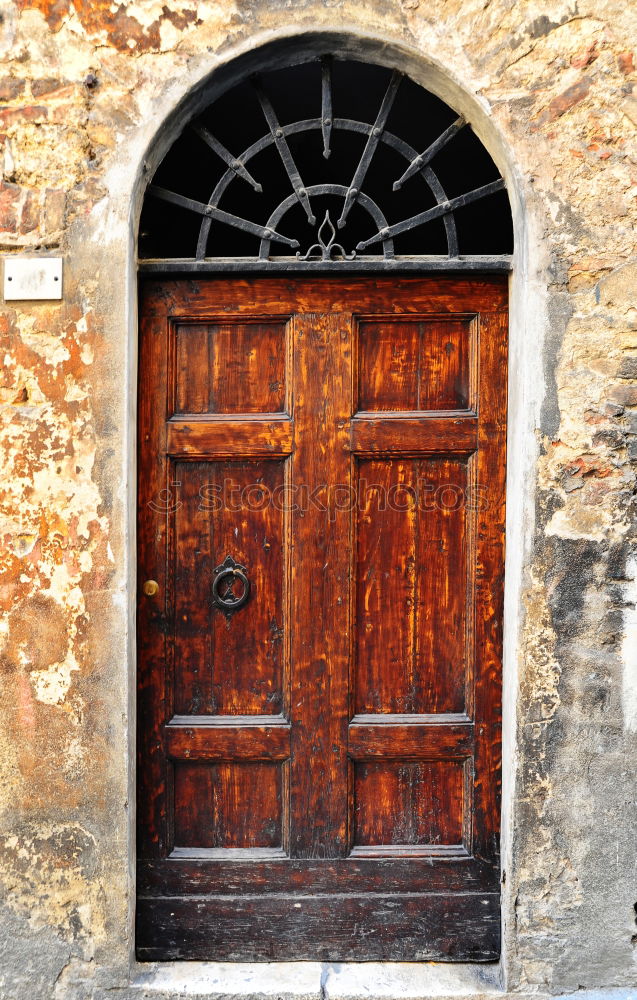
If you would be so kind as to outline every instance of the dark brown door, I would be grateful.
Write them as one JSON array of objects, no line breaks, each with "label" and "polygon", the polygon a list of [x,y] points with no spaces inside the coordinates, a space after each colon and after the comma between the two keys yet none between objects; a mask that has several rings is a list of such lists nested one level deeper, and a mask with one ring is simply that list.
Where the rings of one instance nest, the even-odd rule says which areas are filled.
[{"label": "dark brown door", "polygon": [[496,278],[289,278],[146,281],[142,288],[139,418],[139,762],[137,952],[140,959],[351,960],[495,959],[499,951],[499,791],[506,382],[507,281]]}]

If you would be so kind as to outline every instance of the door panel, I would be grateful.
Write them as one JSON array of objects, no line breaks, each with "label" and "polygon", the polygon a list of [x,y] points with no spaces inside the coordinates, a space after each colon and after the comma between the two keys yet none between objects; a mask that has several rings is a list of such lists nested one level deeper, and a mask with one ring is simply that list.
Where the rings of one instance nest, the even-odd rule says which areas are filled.
[{"label": "door panel", "polygon": [[[291,279],[148,281],[142,286],[139,427],[139,757],[137,953],[144,960],[186,958],[240,960],[493,960],[499,951],[499,759],[506,385],[506,283],[498,279]],[[157,580],[157,593],[146,596],[143,583]]]},{"label": "door panel", "polygon": [[354,849],[365,847],[409,847],[417,850],[438,845],[463,847],[464,787],[464,764],[463,760],[441,761],[374,760],[357,762],[354,767],[355,783],[354,787],[355,821]]},{"label": "door panel", "polygon": [[466,531],[468,472],[466,459],[431,458],[363,459],[358,464],[358,490],[359,502],[357,564],[357,601],[356,710],[359,714],[465,712],[467,645],[467,544]]},{"label": "door panel", "polygon": [[475,323],[470,319],[426,318],[406,320],[402,317],[385,317],[362,320],[358,326],[359,358],[359,410],[391,410],[414,411],[466,409],[468,405],[471,373],[469,352],[475,338]]},{"label": "door panel", "polygon": [[[174,483],[180,483],[171,536],[174,572],[174,710],[176,715],[276,715],[282,712],[284,657],[282,622],[284,593],[283,513],[271,500],[284,483],[286,460],[269,459],[252,461],[176,462],[173,467]],[[210,602],[215,568],[230,552],[239,564],[250,566],[251,603],[249,631],[239,617],[226,618]]]},{"label": "door panel", "polygon": [[282,766],[273,763],[244,761],[207,763],[179,761],[174,764],[174,849],[201,848],[239,849],[281,847],[282,825]]},{"label": "door panel", "polygon": [[264,323],[256,319],[252,322],[220,322],[213,324],[177,323],[173,326],[176,373],[174,413],[178,414],[283,412],[285,408],[287,323],[284,319]]}]

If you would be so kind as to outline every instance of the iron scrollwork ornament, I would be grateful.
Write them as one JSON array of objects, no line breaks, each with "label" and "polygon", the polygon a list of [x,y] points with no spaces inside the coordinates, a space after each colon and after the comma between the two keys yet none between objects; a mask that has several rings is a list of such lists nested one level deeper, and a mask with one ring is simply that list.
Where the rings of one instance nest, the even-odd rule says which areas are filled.
[{"label": "iron scrollwork ornament", "polygon": [[[246,567],[236,562],[232,556],[228,555],[220,565],[216,566],[213,572],[212,597],[212,604],[221,610],[228,618],[245,605],[249,599],[251,587],[247,574]],[[234,585],[238,580],[243,588],[239,595],[234,593]]]},{"label": "iron scrollwork ornament", "polygon": [[[346,253],[342,245],[335,242],[336,235],[336,231],[329,215],[329,211],[326,211],[325,217],[318,230],[317,235],[318,243],[314,244],[303,256],[297,251],[296,257],[302,261],[306,261],[317,258],[321,260],[326,261],[337,259],[344,260],[353,260],[356,256],[356,250],[350,254]],[[324,238],[328,236],[327,242]]]}]

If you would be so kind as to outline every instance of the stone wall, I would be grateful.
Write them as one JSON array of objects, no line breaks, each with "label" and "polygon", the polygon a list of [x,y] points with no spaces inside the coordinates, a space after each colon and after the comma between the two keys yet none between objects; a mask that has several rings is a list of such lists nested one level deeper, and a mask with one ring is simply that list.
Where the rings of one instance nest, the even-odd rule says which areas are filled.
[{"label": "stone wall", "polygon": [[509,992],[564,993],[584,988],[636,986],[635,771],[637,740],[637,555],[635,544],[635,461],[637,450],[637,264],[632,256],[637,208],[635,53],[637,10],[623,0],[517,0],[135,0],[6,0],[0,10],[0,240],[2,253],[49,252],[66,258],[63,303],[5,304],[0,315],[3,366],[0,386],[1,670],[2,688],[0,996],[12,1000],[114,996],[129,983],[131,944],[131,583],[134,579],[134,264],[131,250],[144,158],[163,122],[188,91],[234,54],[280,35],[334,29],[387,42],[385,60],[401,47],[465,98],[509,182],[517,218],[517,255],[513,291],[511,403],[512,407],[505,696],[509,721],[505,746],[505,943],[502,974]]}]

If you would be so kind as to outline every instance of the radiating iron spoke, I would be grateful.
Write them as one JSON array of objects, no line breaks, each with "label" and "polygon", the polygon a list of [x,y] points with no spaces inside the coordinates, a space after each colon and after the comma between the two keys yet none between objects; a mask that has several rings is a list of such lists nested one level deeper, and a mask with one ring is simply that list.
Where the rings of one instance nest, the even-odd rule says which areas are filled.
[{"label": "radiating iron spoke", "polygon": [[262,192],[262,185],[256,181],[248,171],[240,160],[234,157],[224,145],[212,135],[209,130],[202,126],[193,125],[192,129],[226,164],[235,173],[250,184],[256,192]]},{"label": "radiating iron spoke", "polygon": [[282,243],[293,248],[299,247],[299,241],[286,237],[273,230],[219,209],[215,206],[202,203],[155,185],[151,185],[147,190],[151,195],[167,202],[172,203],[189,210],[244,231],[260,238]]},{"label": "radiating iron spoke", "polygon": [[393,190],[396,191],[400,189],[406,180],[424,168],[433,158],[466,124],[465,120],[461,115],[421,154],[414,159],[403,174],[393,185]]},{"label": "radiating iron spoke", "polygon": [[323,142],[324,147],[323,151],[323,155],[325,159],[329,158],[331,152],[330,145],[333,122],[332,105],[331,76],[331,56],[326,56],[321,60],[322,82],[322,104],[321,123]]},{"label": "radiating iron spoke", "polygon": [[365,241],[359,242],[356,249],[360,251],[375,243],[411,230],[465,206],[470,203],[504,189],[505,185],[503,178],[472,191],[437,205],[430,209],[386,228]]},{"label": "radiating iron spoke", "polygon": [[394,70],[381,104],[379,112],[348,190],[343,208],[338,224],[339,229],[343,227],[350,211],[357,198],[377,147],[380,141],[392,106],[402,78],[402,74]]},{"label": "radiating iron spoke", "polygon": [[314,225],[316,221],[311,208],[309,198],[282,129],[272,105],[256,77],[253,81],[253,85],[261,106],[267,123],[282,161],[297,197],[305,211],[309,222]]}]

